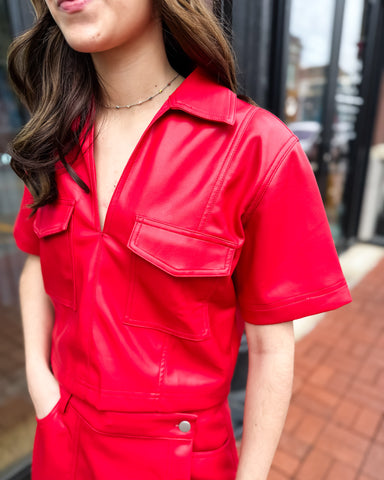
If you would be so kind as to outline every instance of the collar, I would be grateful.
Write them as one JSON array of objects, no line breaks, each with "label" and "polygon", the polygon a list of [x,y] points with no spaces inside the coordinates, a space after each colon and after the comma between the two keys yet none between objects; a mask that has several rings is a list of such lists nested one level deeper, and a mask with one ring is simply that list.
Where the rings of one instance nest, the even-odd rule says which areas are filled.
[{"label": "collar", "polygon": [[171,109],[178,109],[195,116],[212,121],[225,123],[229,125],[234,125],[235,119],[236,95],[231,90],[216,83],[201,67],[197,67],[172,94],[168,99],[168,104]]}]

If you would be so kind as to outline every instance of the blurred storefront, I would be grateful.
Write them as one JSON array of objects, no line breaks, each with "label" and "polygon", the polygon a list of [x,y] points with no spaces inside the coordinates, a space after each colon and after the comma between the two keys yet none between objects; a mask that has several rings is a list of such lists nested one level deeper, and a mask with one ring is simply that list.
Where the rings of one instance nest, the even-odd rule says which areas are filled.
[{"label": "blurred storefront", "polygon": [[0,478],[24,478],[16,476],[27,470],[33,437],[34,427],[34,415],[32,406],[28,396],[25,379],[23,346],[18,299],[18,279],[24,260],[24,255],[17,250],[13,240],[12,227],[20,202],[23,186],[11,170],[9,166],[10,157],[7,153],[7,144],[27,118],[25,113],[17,101],[7,81],[6,62],[7,49],[12,37],[31,21],[31,13],[25,6],[25,2],[0,0],[0,323],[1,327],[0,346]]},{"label": "blurred storefront", "polygon": [[381,76],[381,85],[375,122],[374,133],[369,155],[368,166],[365,184],[358,236],[360,240],[371,241],[384,245],[384,67]]},{"label": "blurred storefront", "polygon": [[[244,91],[253,97],[259,105],[271,110],[286,122],[298,136],[309,158],[319,185],[337,247],[341,250],[357,239],[384,244],[384,48],[384,2],[380,0],[325,0],[315,3],[304,0],[222,0],[216,2],[216,13],[233,27],[233,44],[238,57],[240,78]],[[18,278],[24,259],[13,243],[12,227],[20,202],[22,186],[10,169],[7,143],[26,120],[26,114],[15,98],[7,82],[6,67],[6,51],[12,37],[27,27],[33,21],[29,3],[24,0],[0,0],[0,292],[0,317],[1,327],[0,356],[0,480],[27,478],[33,439],[34,415],[25,384],[23,351],[17,288]],[[244,388],[247,349],[245,344],[232,387],[240,409],[243,397],[237,400],[236,391]]]}]

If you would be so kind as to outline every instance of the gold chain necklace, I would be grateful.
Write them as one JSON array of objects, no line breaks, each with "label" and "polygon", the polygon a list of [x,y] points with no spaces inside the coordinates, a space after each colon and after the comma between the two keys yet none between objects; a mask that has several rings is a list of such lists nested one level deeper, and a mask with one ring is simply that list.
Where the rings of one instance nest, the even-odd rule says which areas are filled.
[{"label": "gold chain necklace", "polygon": [[173,78],[163,87],[157,92],[154,94],[145,99],[132,104],[122,105],[104,105],[105,108],[109,109],[113,109],[117,110],[122,109],[129,109],[136,106],[139,106],[147,102],[148,102],[159,95],[171,85],[179,76],[179,74],[178,74]]}]

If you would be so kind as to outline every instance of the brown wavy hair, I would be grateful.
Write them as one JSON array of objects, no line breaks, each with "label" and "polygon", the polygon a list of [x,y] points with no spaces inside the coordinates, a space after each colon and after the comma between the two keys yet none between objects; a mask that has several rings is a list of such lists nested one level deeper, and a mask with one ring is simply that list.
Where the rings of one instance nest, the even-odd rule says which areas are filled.
[{"label": "brown wavy hair", "polygon": [[[31,0],[37,17],[34,25],[11,43],[8,58],[8,69],[11,82],[17,94],[30,113],[30,119],[10,145],[11,165],[16,174],[22,179],[32,193],[34,201],[31,207],[34,213],[39,207],[54,201],[58,194],[55,178],[56,162],[61,161],[73,180],[89,193],[89,189],[66,160],[66,154],[80,146],[80,134],[87,124],[92,125],[95,118],[95,106],[101,102],[103,90],[92,61],[90,54],[77,52],[68,45],[43,0]],[[235,92],[237,87],[234,56],[230,45],[218,21],[204,0],[153,0],[161,18],[167,55],[173,68],[185,77],[197,66],[201,66],[221,84]]]}]

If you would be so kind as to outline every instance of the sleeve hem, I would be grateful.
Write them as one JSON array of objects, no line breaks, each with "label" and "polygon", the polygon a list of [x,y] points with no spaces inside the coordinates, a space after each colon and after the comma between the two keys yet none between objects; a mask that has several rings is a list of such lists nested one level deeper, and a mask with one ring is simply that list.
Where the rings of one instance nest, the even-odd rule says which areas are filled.
[{"label": "sleeve hem", "polygon": [[350,293],[347,285],[344,281],[340,286],[319,294],[309,294],[304,298],[302,297],[296,301],[290,301],[289,303],[277,305],[275,304],[266,305],[240,306],[242,316],[246,322],[258,325],[263,325],[281,323],[295,320],[304,317],[336,309],[352,301]]}]

